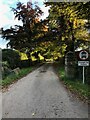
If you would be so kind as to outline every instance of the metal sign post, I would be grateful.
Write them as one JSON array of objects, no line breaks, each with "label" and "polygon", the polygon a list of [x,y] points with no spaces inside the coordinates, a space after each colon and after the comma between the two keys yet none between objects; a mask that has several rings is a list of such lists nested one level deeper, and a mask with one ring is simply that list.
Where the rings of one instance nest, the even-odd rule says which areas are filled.
[{"label": "metal sign post", "polygon": [[85,70],[83,65],[83,85],[85,82],[85,74],[84,76]]},{"label": "metal sign post", "polygon": [[80,61],[78,61],[78,66],[82,66],[83,68],[83,85],[85,82],[85,66],[89,66],[89,61],[85,61],[88,59],[89,55],[89,53],[87,51],[83,50],[79,52],[79,55]]},{"label": "metal sign post", "polygon": [[82,66],[83,68],[83,85],[85,82],[84,83],[85,80],[85,65],[86,67],[89,66],[89,61],[78,61],[78,66]]}]

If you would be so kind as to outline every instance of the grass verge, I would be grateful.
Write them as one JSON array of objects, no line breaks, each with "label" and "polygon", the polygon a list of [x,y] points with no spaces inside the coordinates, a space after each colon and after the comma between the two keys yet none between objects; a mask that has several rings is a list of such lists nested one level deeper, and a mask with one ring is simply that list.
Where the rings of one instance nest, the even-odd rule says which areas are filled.
[{"label": "grass verge", "polygon": [[6,87],[11,84],[18,80],[19,79],[23,77],[32,71],[33,68],[31,67],[27,68],[25,68],[21,69],[19,73],[17,74],[11,74],[6,77],[6,78],[1,81],[0,80],[0,85],[2,85],[2,88]]},{"label": "grass verge", "polygon": [[74,80],[66,78],[65,73],[64,67],[60,66],[62,67],[58,68],[58,73],[60,78],[65,85],[67,89],[68,89],[73,93],[77,95],[77,97],[81,98],[81,99],[90,103],[90,98],[89,100],[90,93],[90,88],[89,90],[90,86],[90,85],[86,84],[83,84],[81,80],[73,79]]}]

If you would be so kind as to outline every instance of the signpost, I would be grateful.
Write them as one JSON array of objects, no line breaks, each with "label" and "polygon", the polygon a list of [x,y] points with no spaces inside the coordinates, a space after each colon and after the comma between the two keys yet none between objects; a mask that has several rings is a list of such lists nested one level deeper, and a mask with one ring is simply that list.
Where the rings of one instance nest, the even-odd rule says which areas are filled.
[{"label": "signpost", "polygon": [[89,66],[89,61],[78,61],[78,66]]},{"label": "signpost", "polygon": [[79,57],[80,61],[78,61],[78,66],[83,66],[83,85],[85,82],[85,66],[89,66],[89,61],[87,61],[88,57],[89,57],[89,53],[85,50],[81,50],[79,53]]}]

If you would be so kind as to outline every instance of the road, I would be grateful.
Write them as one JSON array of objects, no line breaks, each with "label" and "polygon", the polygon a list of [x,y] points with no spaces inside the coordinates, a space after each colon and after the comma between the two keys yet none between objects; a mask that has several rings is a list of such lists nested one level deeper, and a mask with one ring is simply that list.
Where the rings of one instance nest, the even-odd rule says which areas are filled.
[{"label": "road", "polygon": [[3,116],[3,118],[88,118],[88,105],[84,103],[79,100],[72,94],[68,91],[60,81],[53,68],[52,65],[47,64],[40,67],[23,78],[21,79],[17,82],[13,84],[9,87],[8,91],[4,92],[2,96],[2,104],[3,112],[2,110]]}]

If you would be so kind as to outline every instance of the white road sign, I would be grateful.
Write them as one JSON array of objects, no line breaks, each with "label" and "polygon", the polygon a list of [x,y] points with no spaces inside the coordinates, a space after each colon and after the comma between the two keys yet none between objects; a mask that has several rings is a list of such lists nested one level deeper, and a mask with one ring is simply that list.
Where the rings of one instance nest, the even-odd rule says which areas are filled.
[{"label": "white road sign", "polygon": [[78,61],[78,66],[89,66],[89,61]]},{"label": "white road sign", "polygon": [[81,60],[85,60],[88,59],[89,55],[87,51],[85,50],[81,50],[79,53],[79,57]]}]

